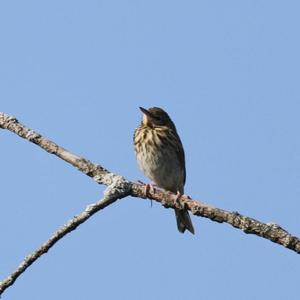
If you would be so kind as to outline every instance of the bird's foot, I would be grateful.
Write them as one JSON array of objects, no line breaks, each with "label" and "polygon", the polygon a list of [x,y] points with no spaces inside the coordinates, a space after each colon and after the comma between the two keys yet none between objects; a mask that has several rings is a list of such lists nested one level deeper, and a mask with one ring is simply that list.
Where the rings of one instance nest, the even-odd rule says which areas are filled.
[{"label": "bird's foot", "polygon": [[[155,186],[156,188],[157,186],[157,185],[151,182],[151,183],[146,185],[145,189],[145,193],[146,197],[149,197],[150,196],[150,192],[154,193]],[[152,209],[153,204],[153,200],[151,199],[150,198],[151,207]]]},{"label": "bird's foot", "polygon": [[178,190],[175,197],[175,203],[179,205],[180,207],[180,209],[184,209],[184,205],[180,200],[181,196],[183,196]]},{"label": "bird's foot", "polygon": [[149,197],[151,192],[152,193],[153,193],[155,188],[157,188],[157,185],[151,182],[152,183],[148,184],[150,183],[146,184],[143,182],[139,180],[138,179],[138,183],[145,185],[145,189],[144,193],[146,197]]},{"label": "bird's foot", "polygon": [[[156,184],[152,182],[149,184],[150,183],[146,184],[143,182],[139,180],[138,181],[139,183],[145,185],[145,188],[144,193],[146,198],[150,197],[150,194],[154,192],[154,190],[157,186]],[[150,199],[151,203],[151,208],[152,206],[152,199]]]}]

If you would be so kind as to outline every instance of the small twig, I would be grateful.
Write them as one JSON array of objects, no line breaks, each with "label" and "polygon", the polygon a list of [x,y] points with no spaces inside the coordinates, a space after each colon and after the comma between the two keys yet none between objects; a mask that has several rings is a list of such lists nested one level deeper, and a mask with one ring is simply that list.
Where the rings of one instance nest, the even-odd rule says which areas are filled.
[{"label": "small twig", "polygon": [[88,219],[98,211],[103,209],[107,206],[113,203],[117,200],[125,197],[129,194],[130,190],[129,189],[130,187],[122,177],[118,177],[115,182],[106,189],[104,198],[93,204],[87,206],[85,210],[78,215],[74,217],[57,230],[52,236],[37,249],[33,253],[26,257],[13,273],[10,274],[7,278],[0,282],[0,295],[10,286],[12,285],[21,274],[41,256],[49,251],[52,246],[66,235],[77,228],[77,227]]}]

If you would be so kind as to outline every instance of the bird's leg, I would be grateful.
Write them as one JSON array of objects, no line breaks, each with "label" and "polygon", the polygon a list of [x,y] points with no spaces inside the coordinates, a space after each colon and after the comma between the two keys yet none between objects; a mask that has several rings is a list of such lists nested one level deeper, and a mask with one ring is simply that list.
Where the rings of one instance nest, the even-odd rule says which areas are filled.
[{"label": "bird's leg", "polygon": [[[150,195],[151,194],[148,192],[151,192],[149,191],[154,192],[154,188],[158,186],[153,182],[149,182],[151,183],[149,184],[150,183],[146,184],[141,181],[139,179],[138,182],[144,185],[145,185],[145,190],[144,192],[146,197],[149,197]],[[151,208],[152,206],[152,201],[154,200],[150,199],[151,203]]]},{"label": "bird's leg", "polygon": [[182,195],[178,190],[175,197],[175,203],[179,204],[182,210],[184,208],[180,200],[180,199]]},{"label": "bird's leg", "polygon": [[157,184],[155,182],[151,181],[149,185],[150,185],[150,186],[153,191],[155,187],[156,189],[159,188]]},{"label": "bird's leg", "polygon": [[[153,182],[150,182],[150,184],[147,184],[145,188],[145,192],[146,196],[149,196],[150,189],[153,193],[154,192],[154,188],[158,186]],[[151,199],[150,198],[151,207],[152,209],[153,204],[153,200]]]},{"label": "bird's leg", "polygon": [[150,192],[152,192],[153,193],[155,188],[158,186],[154,183],[153,182],[146,184],[140,181],[137,181],[140,183],[145,185],[145,193],[146,197],[150,196]]}]

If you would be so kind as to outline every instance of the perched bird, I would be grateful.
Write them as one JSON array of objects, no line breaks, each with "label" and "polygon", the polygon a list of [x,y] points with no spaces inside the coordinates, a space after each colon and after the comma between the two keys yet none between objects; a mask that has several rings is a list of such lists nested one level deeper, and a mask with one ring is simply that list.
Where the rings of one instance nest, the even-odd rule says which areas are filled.
[{"label": "perched bird", "polygon": [[[184,150],[175,126],[168,114],[163,109],[156,107],[145,109],[140,106],[143,116],[140,126],[134,131],[134,147],[138,163],[141,169],[144,173],[154,184],[163,189],[177,194],[178,200],[184,192],[184,186],[186,178],[185,159]],[[186,229],[194,234],[194,229],[188,211],[184,209],[175,209],[178,230],[183,234]]]}]

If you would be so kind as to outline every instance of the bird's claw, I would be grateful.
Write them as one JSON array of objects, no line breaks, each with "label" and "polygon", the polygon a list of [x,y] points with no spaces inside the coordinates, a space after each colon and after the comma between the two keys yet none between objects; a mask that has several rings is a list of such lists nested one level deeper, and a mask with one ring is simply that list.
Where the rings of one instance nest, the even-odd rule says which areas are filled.
[{"label": "bird's claw", "polygon": [[180,199],[182,195],[178,190],[175,197],[175,204],[178,204],[180,207],[180,209],[184,209],[184,205],[180,200]]},{"label": "bird's claw", "polygon": [[[154,192],[154,185],[150,183],[151,184],[146,184],[139,180],[138,181],[139,183],[145,185],[145,189],[144,192],[145,198],[150,198],[151,195],[150,194]],[[151,208],[152,206],[152,199],[150,199],[151,203]]]}]

